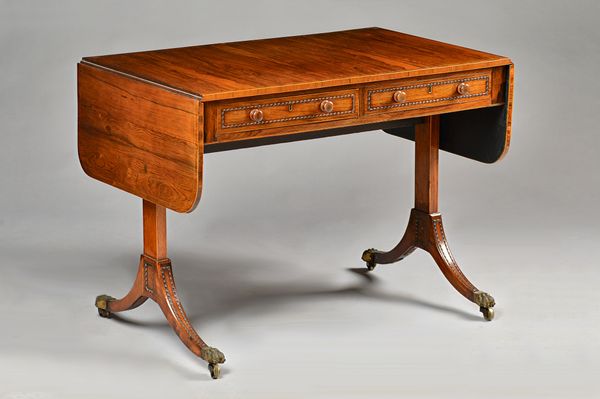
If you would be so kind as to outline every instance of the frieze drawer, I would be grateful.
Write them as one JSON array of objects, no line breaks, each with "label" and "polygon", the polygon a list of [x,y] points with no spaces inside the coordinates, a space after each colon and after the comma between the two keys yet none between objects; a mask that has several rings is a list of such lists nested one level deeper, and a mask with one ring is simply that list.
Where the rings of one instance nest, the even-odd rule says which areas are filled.
[{"label": "frieze drawer", "polygon": [[336,91],[319,92],[295,96],[273,97],[258,100],[254,99],[250,101],[239,100],[230,102],[220,102],[212,105],[214,116],[213,129],[216,141],[225,141],[239,137],[239,132],[252,132],[251,136],[258,136],[269,135],[268,129],[280,127],[302,125],[335,120],[357,118],[359,114],[359,89],[349,89]]},{"label": "frieze drawer", "polygon": [[366,113],[381,112],[392,112],[413,109],[440,106],[457,103],[478,102],[488,105],[491,100],[490,90],[491,84],[491,70],[487,69],[467,74],[453,74],[433,79],[406,79],[366,88]]}]

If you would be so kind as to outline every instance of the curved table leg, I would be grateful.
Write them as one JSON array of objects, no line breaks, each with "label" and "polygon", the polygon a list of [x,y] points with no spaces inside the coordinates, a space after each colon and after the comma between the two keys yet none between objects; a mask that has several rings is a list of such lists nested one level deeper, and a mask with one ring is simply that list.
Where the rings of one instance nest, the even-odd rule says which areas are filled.
[{"label": "curved table leg", "polygon": [[115,313],[130,310],[138,307],[144,303],[148,298],[144,291],[144,278],[142,264],[142,260],[140,260],[140,266],[131,290],[123,297],[121,299],[117,299],[105,294],[97,296],[96,299],[95,304],[101,317],[111,318],[113,313]]},{"label": "curved table leg", "polygon": [[449,248],[444,231],[441,216],[438,212],[438,161],[439,139],[439,116],[424,117],[424,122],[415,127],[415,208],[412,209],[410,218],[404,235],[396,247],[387,252],[370,249],[363,252],[362,259],[366,262],[368,270],[373,270],[377,264],[384,264],[396,262],[407,256],[418,247],[430,253],[445,276],[455,289],[468,299],[478,305],[486,320],[492,320],[494,313],[495,299],[490,295],[477,289],[465,276],[460,269]]},{"label": "curved table leg", "polygon": [[366,262],[367,267],[369,271],[373,270],[377,264],[387,264],[394,263],[403,259],[412,253],[416,248],[416,238],[418,234],[415,229],[418,227],[415,223],[413,213],[411,214],[408,225],[402,238],[398,244],[392,249],[386,252],[371,248],[364,251],[362,255],[362,260]]},{"label": "curved table leg", "polygon": [[428,238],[423,248],[429,252],[446,278],[456,290],[469,300],[479,306],[484,318],[489,321],[493,320],[495,300],[491,295],[476,288],[463,273],[451,252],[447,241],[443,226],[441,213],[428,215],[424,214],[422,219],[426,219],[426,229]]},{"label": "curved table leg", "polygon": [[490,295],[477,289],[467,278],[460,269],[450,250],[443,227],[441,214],[437,213],[431,214],[416,209],[412,209],[407,229],[400,243],[390,251],[386,252],[370,249],[364,251],[362,258],[366,263],[369,270],[373,270],[377,264],[384,264],[393,263],[402,259],[414,251],[417,247],[427,251],[431,255],[446,278],[459,293],[469,300],[478,305],[486,320],[492,320],[494,313],[493,308],[495,304],[494,298]]},{"label": "curved table leg", "polygon": [[[222,352],[215,348],[207,345],[200,337],[190,322],[178,297],[170,259],[166,257],[166,225],[164,208],[161,209],[155,205],[144,201],[144,230],[145,254],[142,254],[137,275],[131,291],[120,300],[107,295],[97,296],[95,304],[101,317],[110,318],[113,313],[129,310],[138,307],[149,298],[156,302],[163,312],[167,320],[180,339],[189,350],[207,362],[212,378],[220,378],[220,364],[225,363],[225,357]],[[160,255],[159,259],[150,255]]]}]

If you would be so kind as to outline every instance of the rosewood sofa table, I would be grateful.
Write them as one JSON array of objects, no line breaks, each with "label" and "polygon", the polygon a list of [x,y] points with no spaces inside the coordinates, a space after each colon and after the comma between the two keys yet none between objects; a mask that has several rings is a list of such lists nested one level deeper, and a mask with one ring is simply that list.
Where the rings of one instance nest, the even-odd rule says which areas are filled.
[{"label": "rosewood sofa table", "polygon": [[494,297],[476,288],[461,271],[449,249],[438,209],[438,153],[439,149],[490,164],[502,158],[509,148],[512,104],[513,64],[508,58],[379,28],[368,28],[337,32],[82,58],[78,66],[78,149],[81,165],[88,175],[143,199],[143,250],[136,279],[130,292],[119,300],[107,295],[97,296],[95,304],[102,318],[141,306],[149,297],[159,305],[176,334],[191,351],[208,363],[212,378],[218,378],[225,358],[221,351],[206,344],[191,325],[177,295],[171,262],[167,255],[166,208],[179,212],[192,212],[200,200],[204,153],[381,129],[390,134],[415,141],[415,202],[404,236],[390,252],[368,249],[361,255],[369,269],[403,259],[417,247],[429,252],[447,279],[466,298],[477,305],[487,321],[493,318]]}]

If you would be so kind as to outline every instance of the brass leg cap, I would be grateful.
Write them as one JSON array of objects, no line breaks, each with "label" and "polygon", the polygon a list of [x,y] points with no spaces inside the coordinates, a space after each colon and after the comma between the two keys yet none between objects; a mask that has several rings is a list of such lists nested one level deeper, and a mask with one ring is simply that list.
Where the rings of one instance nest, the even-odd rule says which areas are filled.
[{"label": "brass leg cap", "polygon": [[378,251],[377,250],[373,248],[372,248],[365,250],[362,255],[362,260],[366,262],[367,269],[370,271],[374,270],[374,269],[376,265],[374,253]]},{"label": "brass leg cap", "polygon": [[226,359],[224,355],[221,351],[216,348],[208,346],[201,347],[200,357],[208,363],[213,364],[224,363]]},{"label": "brass leg cap", "polygon": [[473,296],[473,302],[483,308],[491,308],[495,306],[495,299],[489,294],[485,292],[477,290],[478,291],[474,291]]},{"label": "brass leg cap", "polygon": [[209,363],[208,368],[213,379],[217,379],[220,378],[221,368],[220,370],[220,365],[217,363]]},{"label": "brass leg cap", "polygon": [[104,318],[110,318],[112,317],[112,313],[108,310],[108,303],[115,300],[116,299],[108,295],[99,295],[98,297],[97,295],[95,302],[95,306],[97,307],[99,315]]}]

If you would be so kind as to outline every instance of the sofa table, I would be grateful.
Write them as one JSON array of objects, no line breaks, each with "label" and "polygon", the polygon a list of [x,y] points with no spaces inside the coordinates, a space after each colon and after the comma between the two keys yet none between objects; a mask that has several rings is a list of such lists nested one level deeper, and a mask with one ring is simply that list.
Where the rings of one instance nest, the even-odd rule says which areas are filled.
[{"label": "sofa table", "polygon": [[461,271],[449,249],[438,209],[438,153],[440,149],[485,163],[494,163],[506,154],[510,141],[513,79],[513,64],[508,58],[380,28],[365,28],[345,31],[82,58],[78,66],[78,154],[83,170],[90,176],[143,199],[143,250],[136,279],[130,292],[119,300],[107,295],[97,296],[95,304],[101,317],[136,308],[150,298],[159,305],[176,334],[191,351],[208,363],[212,378],[218,378],[224,353],[206,344],[191,325],[176,292],[171,261],[167,255],[166,208],[179,212],[192,212],[200,200],[204,153],[366,131],[380,130],[415,142],[415,201],[406,230],[398,245],[386,252],[368,248],[361,256],[370,271],[378,264],[396,263],[418,247],[430,253],[448,281],[465,297],[477,305],[487,321],[493,318],[494,297],[476,288]]}]

